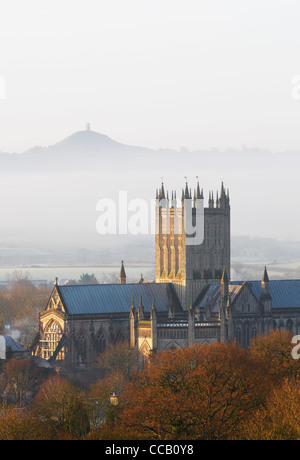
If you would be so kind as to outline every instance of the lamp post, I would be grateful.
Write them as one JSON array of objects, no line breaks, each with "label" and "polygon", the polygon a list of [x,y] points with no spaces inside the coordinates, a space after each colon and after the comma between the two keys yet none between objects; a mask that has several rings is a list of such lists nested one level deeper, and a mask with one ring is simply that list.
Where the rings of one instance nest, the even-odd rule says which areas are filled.
[{"label": "lamp post", "polygon": [[118,397],[114,392],[111,396],[110,394],[110,404],[114,406],[117,406],[118,404]]}]

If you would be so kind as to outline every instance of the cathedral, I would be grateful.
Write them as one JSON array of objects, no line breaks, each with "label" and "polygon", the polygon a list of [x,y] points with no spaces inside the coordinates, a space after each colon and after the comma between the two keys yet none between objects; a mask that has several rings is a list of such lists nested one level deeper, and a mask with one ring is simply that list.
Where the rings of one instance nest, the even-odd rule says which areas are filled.
[{"label": "cathedral", "polygon": [[32,345],[32,354],[65,369],[83,369],[94,363],[97,357],[111,344],[126,341],[146,356],[150,352],[218,341],[235,341],[243,347],[248,347],[252,338],[268,332],[272,329],[288,329],[293,335],[300,334],[300,280],[290,280],[270,281],[266,267],[262,273],[262,281],[230,281],[230,203],[229,192],[221,183],[221,189],[215,194],[209,193],[208,207],[204,207],[203,191],[197,182],[197,188],[192,192],[187,183],[178,202],[175,192],[165,191],[163,183],[156,194],[155,277],[155,282],[145,282],[142,277],[136,284],[127,284],[125,267],[122,260],[118,284],[78,285],[59,285],[57,280],[44,311],[40,313],[38,333]]}]

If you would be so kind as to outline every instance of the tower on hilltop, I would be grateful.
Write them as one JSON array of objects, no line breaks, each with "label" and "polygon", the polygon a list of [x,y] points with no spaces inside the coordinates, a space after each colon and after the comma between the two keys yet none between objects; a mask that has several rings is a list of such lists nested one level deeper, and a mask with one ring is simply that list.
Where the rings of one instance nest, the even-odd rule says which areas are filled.
[{"label": "tower on hilltop", "polygon": [[[176,192],[172,192],[169,199],[169,193],[165,191],[163,182],[156,194],[156,229],[155,258],[156,262],[155,275],[156,284],[169,282],[173,283],[184,308],[189,309],[190,297],[195,301],[207,282],[216,284],[220,282],[224,269],[230,279],[230,209],[229,190],[226,191],[222,181],[220,193],[216,193],[215,200],[213,192],[209,192],[208,208],[203,206],[204,196],[198,182],[193,194],[187,183],[182,192],[181,203],[177,201]],[[202,235],[199,240],[199,231]]]}]

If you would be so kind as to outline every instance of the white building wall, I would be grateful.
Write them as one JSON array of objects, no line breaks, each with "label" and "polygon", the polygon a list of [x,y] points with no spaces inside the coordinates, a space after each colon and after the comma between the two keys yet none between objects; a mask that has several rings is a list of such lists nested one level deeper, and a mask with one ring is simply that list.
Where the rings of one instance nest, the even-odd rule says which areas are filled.
[{"label": "white building wall", "polygon": [[5,360],[6,358],[6,345],[5,338],[2,336],[0,336],[0,360]]}]

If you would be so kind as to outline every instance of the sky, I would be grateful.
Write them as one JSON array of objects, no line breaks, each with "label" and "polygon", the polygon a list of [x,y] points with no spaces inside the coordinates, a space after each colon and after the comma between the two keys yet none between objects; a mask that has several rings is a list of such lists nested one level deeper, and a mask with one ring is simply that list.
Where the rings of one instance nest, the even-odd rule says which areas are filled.
[{"label": "sky", "polygon": [[0,212],[2,219],[0,237],[0,245],[66,245],[98,247],[101,242],[95,230],[97,201],[101,198],[109,198],[120,190],[127,190],[133,198],[153,197],[163,175],[169,188],[180,192],[186,176],[194,180],[198,174],[207,199],[209,191],[220,187],[222,177],[230,191],[232,210],[232,234],[299,240],[300,224],[298,183],[300,156],[282,156],[279,164],[274,161],[276,152],[300,151],[300,35],[299,28],[300,0],[22,0],[0,0],[0,152],[23,152],[35,146],[50,146],[91,124],[91,129],[108,136],[120,143],[158,149],[221,150],[240,149],[242,155],[251,155],[252,147],[274,152],[272,160],[253,155],[251,170],[231,164],[224,170],[213,162],[205,169],[202,163],[188,164],[187,150],[183,150],[182,168],[172,174],[168,167],[149,170],[146,165],[137,173],[94,171],[90,173],[65,174],[45,170],[43,174],[8,174],[0,169]]},{"label": "sky", "polygon": [[245,145],[275,151],[300,150],[299,124],[300,118],[300,100],[295,95],[295,84],[300,73],[300,43],[299,24],[300,4],[298,0],[65,0],[0,0],[0,151],[20,152],[37,145],[46,146],[57,142],[90,123],[93,130],[105,134],[122,143],[153,148],[179,148],[184,146],[192,150],[215,147],[221,149]]}]

